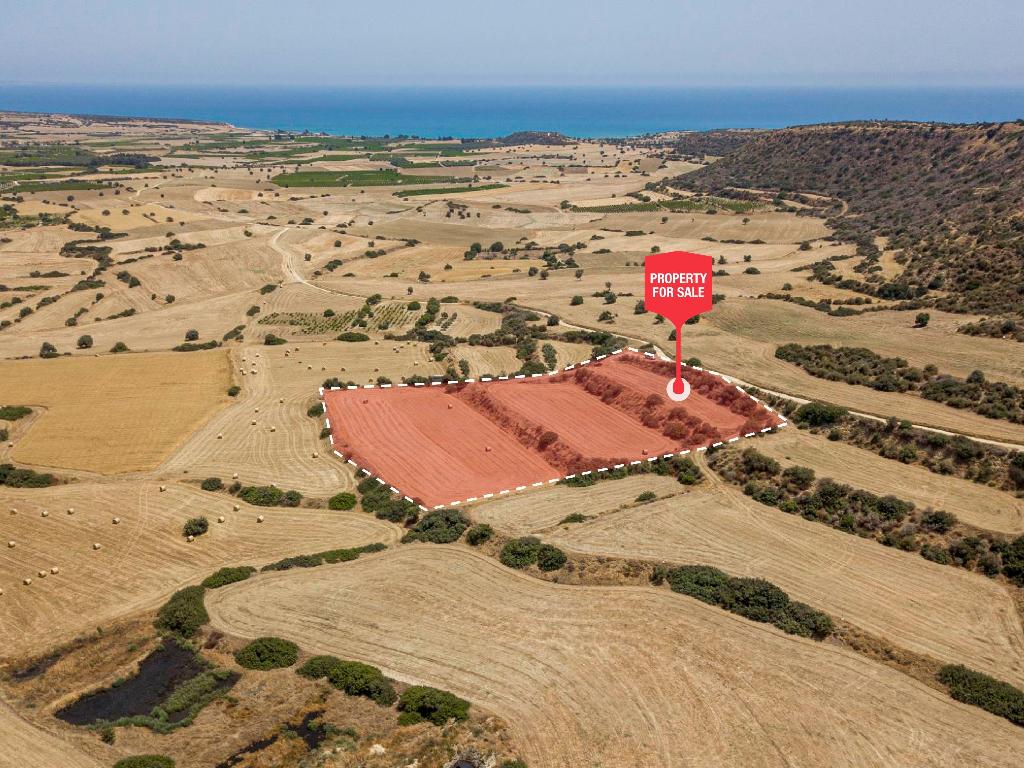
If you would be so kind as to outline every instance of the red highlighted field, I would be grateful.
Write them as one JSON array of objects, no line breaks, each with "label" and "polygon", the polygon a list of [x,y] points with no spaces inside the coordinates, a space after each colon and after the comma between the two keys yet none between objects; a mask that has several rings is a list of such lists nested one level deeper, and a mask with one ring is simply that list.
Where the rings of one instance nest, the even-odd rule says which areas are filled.
[{"label": "red highlighted field", "polygon": [[674,376],[674,364],[626,352],[543,377],[467,383],[383,388],[325,390],[324,399],[334,450],[427,508],[518,490],[571,475],[705,447],[781,424],[783,420],[721,377],[689,367],[682,372],[693,390],[688,400],[676,404],[665,395],[666,381]]}]

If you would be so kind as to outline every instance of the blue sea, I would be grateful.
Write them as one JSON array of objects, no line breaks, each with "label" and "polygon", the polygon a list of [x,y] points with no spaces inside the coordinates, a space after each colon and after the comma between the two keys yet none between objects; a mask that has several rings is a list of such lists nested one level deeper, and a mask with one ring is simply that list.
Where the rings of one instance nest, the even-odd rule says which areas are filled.
[{"label": "blue sea", "polygon": [[1003,121],[1024,118],[1024,88],[539,88],[380,88],[273,88],[0,85],[0,110],[215,120],[243,127],[351,135],[414,135],[424,137],[494,138],[519,130],[551,130],[579,137],[617,137],[669,130],[703,130],[717,128],[764,128],[859,119],[876,119],[963,122]]}]

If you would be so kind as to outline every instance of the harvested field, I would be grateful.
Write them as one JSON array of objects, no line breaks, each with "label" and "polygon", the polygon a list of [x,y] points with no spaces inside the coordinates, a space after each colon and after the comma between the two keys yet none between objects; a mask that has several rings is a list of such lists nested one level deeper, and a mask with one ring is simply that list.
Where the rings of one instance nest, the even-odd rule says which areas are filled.
[{"label": "harvested field", "polygon": [[437,506],[544,483],[563,476],[692,449],[780,424],[776,416],[717,377],[693,368],[685,372],[694,392],[684,405],[674,405],[664,392],[671,365],[633,353],[626,353],[547,377],[438,386],[325,391],[324,397],[335,450],[426,506]]},{"label": "harvested field", "polygon": [[[1016,727],[843,649],[789,636],[690,599],[652,588],[559,586],[510,571],[482,555],[458,546],[411,546],[341,566],[263,576],[215,591],[206,601],[215,628],[245,637],[273,634],[293,640],[312,653],[329,653],[374,664],[398,680],[446,688],[505,718],[528,763],[551,768],[590,765],[682,766],[947,766],[952,760],[965,765],[1014,766],[1024,759],[1024,738]],[[313,614],[304,608],[314,601],[319,609]]]},{"label": "harvested field", "polygon": [[873,452],[801,430],[788,430],[757,447],[762,452],[782,462],[784,466],[795,464],[813,468],[818,478],[826,477],[881,495],[893,493],[902,498],[912,501],[920,508],[930,507],[951,512],[968,524],[988,530],[1011,534],[1024,533],[1024,500],[986,485],[955,477],[937,474],[919,466],[907,465],[879,456]]},{"label": "harvested field", "polygon": [[[475,508],[474,516],[501,531],[522,535],[543,531],[544,539],[564,548],[585,553],[718,567],[734,575],[764,578],[782,587],[792,596],[903,647],[953,663],[964,663],[1020,686],[1024,681],[1024,632],[1007,588],[981,575],[926,561],[916,553],[901,552],[756,503],[734,488],[717,482],[714,477],[691,491],[674,482],[678,495],[641,505],[629,504],[648,485],[662,495],[672,490],[648,477],[606,481],[591,489],[559,487],[526,497],[495,500]],[[554,529],[551,525],[573,511],[598,516],[586,522]]]},{"label": "harvested field", "polygon": [[231,382],[227,353],[217,350],[211,352],[142,354],[0,362],[4,400],[46,409],[24,438],[16,443],[11,453],[13,460],[33,465],[110,474],[149,469],[164,459],[173,449],[228,401],[225,393]]},{"label": "harvested field", "polygon": [[[154,483],[82,483],[43,489],[0,489],[0,504],[18,509],[17,515],[4,514],[4,536],[18,545],[0,550],[0,583],[5,621],[0,622],[0,645],[3,655],[34,652],[41,636],[51,644],[99,626],[131,611],[155,606],[175,590],[198,581],[224,565],[259,565],[281,557],[397,539],[397,528],[367,515],[326,510],[257,508],[243,504],[240,512],[233,511],[233,499],[228,495],[207,493],[184,486],[169,485],[163,494]],[[209,518],[209,532],[188,543],[181,532],[185,520],[202,514]],[[58,567],[59,573],[37,578],[37,571]],[[25,576],[33,579],[30,585],[21,584]],[[264,523],[257,523],[257,514],[264,514]],[[223,524],[215,522],[222,514],[226,519]]]}]

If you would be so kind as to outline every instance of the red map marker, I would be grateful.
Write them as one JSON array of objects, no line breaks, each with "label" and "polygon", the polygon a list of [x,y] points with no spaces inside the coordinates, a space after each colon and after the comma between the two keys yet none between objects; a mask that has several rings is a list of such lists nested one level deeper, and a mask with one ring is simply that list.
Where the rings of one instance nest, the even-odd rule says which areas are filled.
[{"label": "red map marker", "polygon": [[712,309],[712,283],[713,261],[711,256],[678,251],[648,255],[645,260],[645,309],[661,315],[673,323],[676,331],[676,377],[668,386],[668,395],[674,400],[684,400],[689,394],[689,384],[681,377],[681,333],[683,324],[689,319]]}]

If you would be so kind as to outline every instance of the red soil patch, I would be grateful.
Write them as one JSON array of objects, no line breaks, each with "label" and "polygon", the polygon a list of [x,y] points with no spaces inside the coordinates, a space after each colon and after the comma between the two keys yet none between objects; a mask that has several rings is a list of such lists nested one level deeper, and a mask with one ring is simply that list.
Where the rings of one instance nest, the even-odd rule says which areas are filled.
[{"label": "red soil patch", "polygon": [[693,391],[687,402],[673,403],[665,394],[666,381],[674,375],[674,365],[633,353],[625,353],[559,373],[539,378],[434,386],[324,391],[324,398],[335,450],[421,504],[433,507],[546,482],[572,474],[696,448],[779,424],[781,420],[721,378],[695,369],[683,369]]}]

